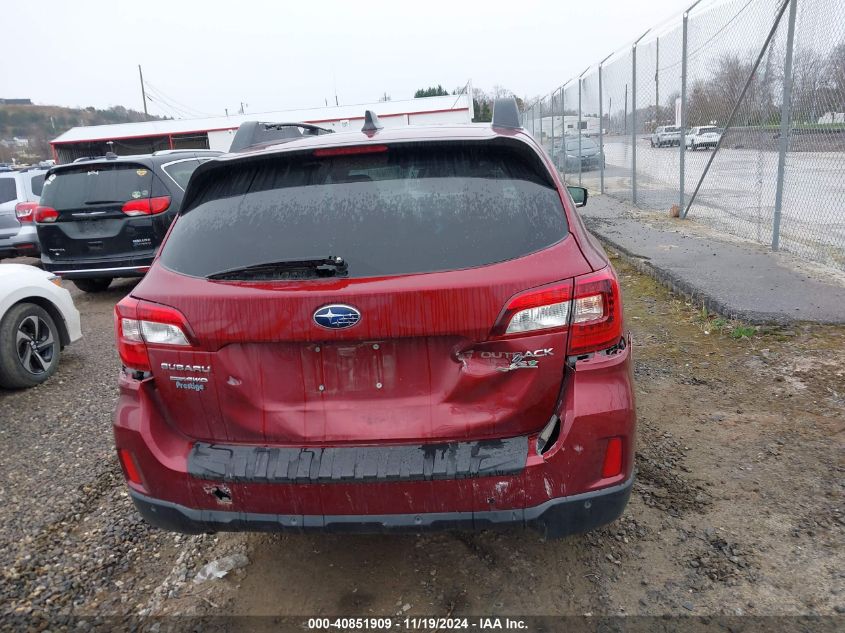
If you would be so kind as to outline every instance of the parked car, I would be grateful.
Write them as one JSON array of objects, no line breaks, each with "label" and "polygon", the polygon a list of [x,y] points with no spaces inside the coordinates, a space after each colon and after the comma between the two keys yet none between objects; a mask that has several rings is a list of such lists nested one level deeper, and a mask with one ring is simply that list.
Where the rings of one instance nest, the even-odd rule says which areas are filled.
[{"label": "parked car", "polygon": [[63,348],[81,337],[80,316],[73,303],[70,293],[62,287],[60,278],[33,266],[20,264],[0,264],[0,388],[15,389],[31,387],[46,381],[57,369]]},{"label": "parked car", "polygon": [[661,126],[656,128],[651,137],[651,147],[677,146],[680,145],[681,133],[680,127],[676,126]]},{"label": "parked car", "polygon": [[46,170],[27,169],[0,173],[0,259],[5,258],[23,256],[37,257],[39,253],[39,243],[34,221],[35,210],[38,204],[45,179]]},{"label": "parked car", "polygon": [[221,153],[207,151],[179,150],[157,152],[151,155],[123,156],[110,155],[106,157],[79,161],[50,168],[46,179],[41,202],[35,213],[44,269],[70,280],[84,292],[105,291],[113,278],[142,276],[147,270],[172,220],[180,208],[185,186],[194,170],[201,163]]},{"label": "parked car", "polygon": [[602,168],[605,158],[599,147],[594,140],[586,136],[581,136],[579,154],[579,138],[577,134],[564,136],[561,140],[556,142],[553,151],[553,159],[558,168],[570,172],[578,172],[580,162],[582,171]]},{"label": "parked car", "polygon": [[685,137],[685,142],[688,149],[695,150],[702,148],[715,148],[721,137],[721,131],[718,127],[712,126],[701,126],[691,128],[687,133]]},{"label": "parked car", "polygon": [[586,203],[586,189],[565,187],[541,146],[520,127],[516,101],[497,101],[491,126],[383,128],[370,111],[362,131],[306,136],[221,157],[197,167],[171,231],[146,276],[115,308],[117,347],[124,368],[119,377],[120,395],[113,421],[117,453],[134,503],[149,523],[174,531],[289,530],[413,531],[443,528],[479,529],[501,523],[534,527],[549,538],[593,528],[617,518],[627,502],[633,480],[635,418],[630,340],[625,330],[618,279],[601,247],[586,230],[574,207]]}]

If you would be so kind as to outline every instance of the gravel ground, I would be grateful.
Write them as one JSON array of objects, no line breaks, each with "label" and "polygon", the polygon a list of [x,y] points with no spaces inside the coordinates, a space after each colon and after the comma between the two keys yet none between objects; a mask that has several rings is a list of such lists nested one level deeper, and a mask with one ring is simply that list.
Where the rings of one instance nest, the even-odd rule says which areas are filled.
[{"label": "gravel ground", "polygon": [[[638,477],[631,503],[620,521],[590,534],[546,543],[527,531],[412,536],[260,535],[178,536],[150,529],[138,518],[126,493],[112,446],[110,418],[117,395],[118,360],[113,348],[112,305],[132,287],[127,281],[98,296],[72,291],[83,318],[84,339],[67,349],[57,374],[43,386],[22,392],[0,392],[0,515],[0,612],[4,617],[43,614],[55,618],[85,615],[239,614],[246,615],[423,615],[499,614],[594,615],[835,614],[845,611],[845,577],[842,438],[845,398],[845,328],[812,326],[752,332],[749,338],[733,338],[742,331],[673,298],[653,282],[617,260],[625,294],[627,319],[634,336],[639,418]],[[191,580],[205,563],[231,554],[246,555],[252,563],[219,579],[197,585]],[[251,628],[255,621],[238,621],[232,627]]]}]

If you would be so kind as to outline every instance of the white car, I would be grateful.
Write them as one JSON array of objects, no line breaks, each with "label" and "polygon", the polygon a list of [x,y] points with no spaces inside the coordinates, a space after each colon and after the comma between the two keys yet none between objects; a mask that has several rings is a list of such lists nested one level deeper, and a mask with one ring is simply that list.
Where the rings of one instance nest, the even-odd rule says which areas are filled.
[{"label": "white car", "polygon": [[17,389],[35,386],[47,380],[57,369],[63,347],[81,338],[80,317],[69,292],[61,286],[61,280],[56,276],[33,266],[20,264],[0,265],[0,388]]},{"label": "white car", "polygon": [[687,148],[691,150],[696,150],[700,148],[715,148],[721,137],[721,130],[715,126],[700,126],[691,128],[685,135],[685,143]]}]

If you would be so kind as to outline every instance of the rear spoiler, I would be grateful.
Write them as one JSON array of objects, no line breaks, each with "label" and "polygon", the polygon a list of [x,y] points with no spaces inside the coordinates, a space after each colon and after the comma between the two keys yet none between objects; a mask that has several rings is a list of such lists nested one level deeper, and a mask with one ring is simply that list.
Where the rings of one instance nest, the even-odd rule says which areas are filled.
[{"label": "rear spoiler", "polygon": [[229,150],[231,152],[239,152],[254,146],[286,141],[305,136],[314,136],[335,132],[330,129],[311,124],[299,122],[285,123],[277,123],[253,121],[248,121],[240,125]]},{"label": "rear spoiler", "polygon": [[514,97],[509,97],[505,98],[495,99],[492,120],[492,127],[496,128],[515,129],[521,129],[522,126],[520,114],[517,102]]}]

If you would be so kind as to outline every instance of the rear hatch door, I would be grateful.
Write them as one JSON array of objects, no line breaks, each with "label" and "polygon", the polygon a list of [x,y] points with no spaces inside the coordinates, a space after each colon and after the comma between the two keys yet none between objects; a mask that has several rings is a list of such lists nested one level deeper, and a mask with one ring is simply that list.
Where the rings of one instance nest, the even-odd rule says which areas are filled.
[{"label": "rear hatch door", "polygon": [[154,215],[128,216],[123,210],[127,202],[167,196],[168,192],[150,167],[140,163],[118,162],[98,162],[82,164],[53,172],[45,181],[40,205],[55,208],[59,215],[54,224],[39,224],[39,237],[44,251],[54,260],[83,258],[87,259],[129,257],[154,248],[162,238]]},{"label": "rear hatch door", "polygon": [[[515,436],[539,430],[553,413],[565,370],[566,334],[559,329],[501,336],[492,331],[509,298],[531,287],[569,280],[590,270],[569,230],[560,197],[536,151],[522,142],[488,143],[396,145],[361,155],[282,155],[198,172],[187,194],[190,208],[178,218],[157,263],[132,296],[177,308],[184,314],[194,340],[193,348],[151,348],[152,370],[170,421],[191,437],[220,441],[295,444],[401,441],[439,441]],[[346,270],[317,273],[306,262],[330,256],[343,257]],[[282,262],[277,267],[249,268],[267,262]]]}]

